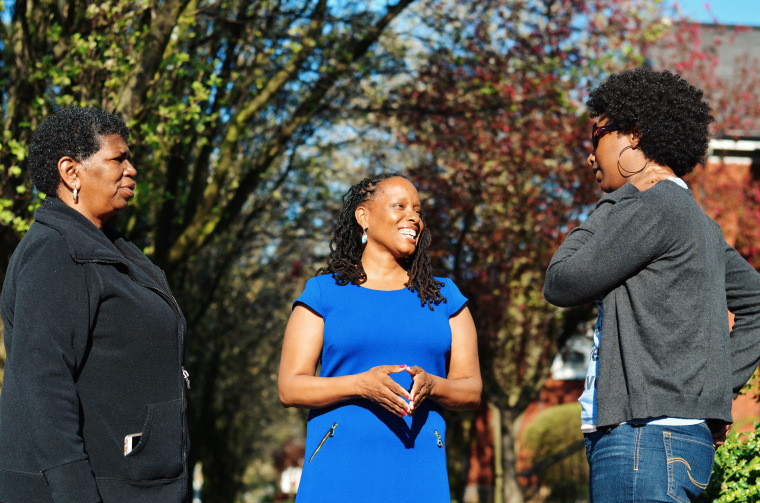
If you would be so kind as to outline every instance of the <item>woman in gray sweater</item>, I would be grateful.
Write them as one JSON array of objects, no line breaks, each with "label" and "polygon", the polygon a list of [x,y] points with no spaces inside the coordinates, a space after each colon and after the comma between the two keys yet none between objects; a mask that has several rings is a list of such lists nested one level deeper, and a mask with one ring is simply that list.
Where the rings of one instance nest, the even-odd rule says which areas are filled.
[{"label": "woman in gray sweater", "polygon": [[[760,275],[725,241],[720,227],[703,212],[681,178],[705,160],[709,124],[713,119],[701,91],[674,74],[641,68],[614,75],[591,93],[587,105],[591,117],[597,118],[592,133],[593,150],[587,162],[604,194],[589,218],[570,233],[548,266],[544,294],[550,303],[565,307],[597,302],[599,314],[585,390],[580,400],[590,473],[591,501],[607,503],[693,501],[709,482],[714,457],[713,432],[719,440],[731,422],[731,400],[747,381],[760,360]],[[728,310],[736,316],[733,329],[729,328]]]}]

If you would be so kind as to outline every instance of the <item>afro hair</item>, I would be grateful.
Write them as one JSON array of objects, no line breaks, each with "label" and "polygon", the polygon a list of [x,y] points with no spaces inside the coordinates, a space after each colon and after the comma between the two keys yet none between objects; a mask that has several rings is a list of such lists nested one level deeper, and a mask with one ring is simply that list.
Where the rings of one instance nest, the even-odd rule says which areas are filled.
[{"label": "afro hair", "polygon": [[657,71],[647,68],[636,68],[612,75],[597,88],[591,91],[586,104],[591,118],[603,116],[625,133],[633,133],[640,137],[639,147],[648,159],[672,169],[678,177],[688,174],[704,160],[707,151],[709,125],[713,120],[710,107],[703,97],[703,92],[690,84],[679,76],[668,71]]}]

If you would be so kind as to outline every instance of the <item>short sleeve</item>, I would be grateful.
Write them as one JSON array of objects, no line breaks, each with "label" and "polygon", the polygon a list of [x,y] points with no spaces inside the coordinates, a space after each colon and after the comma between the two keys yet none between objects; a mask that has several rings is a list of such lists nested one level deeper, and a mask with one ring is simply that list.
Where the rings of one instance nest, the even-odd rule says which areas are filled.
[{"label": "short sleeve", "polygon": [[300,296],[293,302],[292,309],[294,309],[298,303],[303,304],[311,309],[321,316],[324,316],[324,308],[321,297],[320,281],[323,276],[317,276],[308,280],[304,289]]},{"label": "short sleeve", "polygon": [[468,300],[460,291],[453,281],[448,278],[436,278],[445,283],[441,290],[441,293],[446,299],[445,309],[448,317],[450,317],[458,313],[467,302]]}]

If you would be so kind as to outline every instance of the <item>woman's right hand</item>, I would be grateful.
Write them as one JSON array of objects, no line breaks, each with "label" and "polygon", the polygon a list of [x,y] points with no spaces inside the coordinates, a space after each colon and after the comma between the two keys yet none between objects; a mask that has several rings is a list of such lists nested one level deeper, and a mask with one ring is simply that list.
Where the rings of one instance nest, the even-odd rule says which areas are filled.
[{"label": "woman's right hand", "polygon": [[286,328],[278,378],[278,388],[281,404],[286,407],[319,408],[325,407],[356,398],[364,398],[372,401],[400,417],[409,413],[408,392],[391,378],[389,374],[403,372],[407,365],[385,365],[372,368],[363,373],[331,377],[315,376],[323,345],[324,319],[318,314],[303,304],[297,304],[293,310]]},{"label": "woman's right hand", "polygon": [[641,192],[645,191],[653,187],[658,182],[664,180],[671,180],[675,179],[674,173],[670,170],[659,166],[651,166],[643,171],[632,176],[628,180],[628,182],[635,186]]},{"label": "woman's right hand", "polygon": [[374,367],[367,371],[358,375],[359,393],[361,397],[372,401],[380,405],[395,415],[402,417],[410,413],[408,401],[410,397],[407,391],[390,377],[390,374],[405,371],[406,365],[383,365]]}]

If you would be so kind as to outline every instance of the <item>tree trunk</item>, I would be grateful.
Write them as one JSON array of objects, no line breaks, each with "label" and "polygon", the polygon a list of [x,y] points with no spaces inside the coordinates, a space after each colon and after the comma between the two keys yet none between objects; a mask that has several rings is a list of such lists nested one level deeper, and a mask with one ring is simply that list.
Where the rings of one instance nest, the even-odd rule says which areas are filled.
[{"label": "tree trunk", "polygon": [[504,473],[502,453],[502,442],[500,441],[502,434],[502,420],[501,411],[498,406],[490,404],[492,436],[494,447],[493,460],[494,458],[494,480],[493,503],[504,503]]},{"label": "tree trunk", "polygon": [[520,416],[508,409],[500,411],[501,421],[501,455],[503,476],[503,503],[523,503],[523,495],[517,479],[518,439],[520,421]]}]

